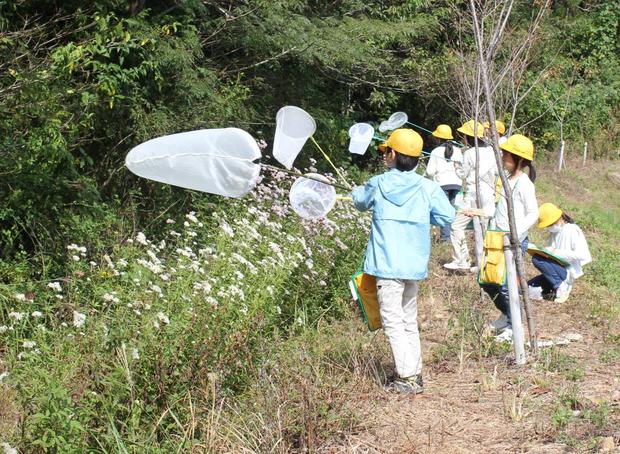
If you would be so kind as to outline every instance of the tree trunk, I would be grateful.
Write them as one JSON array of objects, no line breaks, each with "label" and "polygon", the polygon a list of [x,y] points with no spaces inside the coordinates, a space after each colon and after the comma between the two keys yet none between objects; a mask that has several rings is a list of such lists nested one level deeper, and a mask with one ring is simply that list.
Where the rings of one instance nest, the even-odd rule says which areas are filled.
[{"label": "tree trunk", "polygon": [[492,142],[499,173],[503,186],[507,200],[507,207],[509,222],[511,248],[514,254],[519,282],[521,288],[528,325],[528,330],[530,345],[536,355],[538,351],[537,340],[537,333],[535,315],[529,299],[527,280],[525,278],[524,262],[516,227],[514,212],[514,206],[512,196],[512,191],[507,176],[503,171],[502,154],[499,147],[499,138],[495,123],[495,114],[493,106],[493,98],[489,76],[488,64],[483,49],[483,37],[480,30],[474,0],[470,0],[470,5],[473,18],[474,33],[477,46],[482,78],[482,85],[485,93],[488,116],[492,134]]},{"label": "tree trunk", "polygon": [[129,7],[129,12],[131,16],[135,16],[141,12],[144,8],[145,6],[146,0],[132,0]]}]

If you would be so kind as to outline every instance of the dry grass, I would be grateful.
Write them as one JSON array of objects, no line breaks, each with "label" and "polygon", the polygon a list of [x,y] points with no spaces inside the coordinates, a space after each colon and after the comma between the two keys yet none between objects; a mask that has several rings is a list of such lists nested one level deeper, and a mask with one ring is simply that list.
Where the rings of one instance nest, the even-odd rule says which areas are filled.
[{"label": "dry grass", "polygon": [[7,386],[0,384],[0,434],[8,436],[10,434],[17,428],[19,413],[18,409],[15,404],[15,392]]},{"label": "dry grass", "polygon": [[[479,301],[478,287],[472,275],[450,274],[440,266],[450,255],[445,245],[434,248],[429,279],[422,285],[419,300],[419,318],[424,355],[425,395],[413,397],[385,393],[380,387],[392,373],[390,349],[382,333],[366,333],[352,305],[352,318],[310,331],[296,339],[270,346],[272,361],[262,368],[253,386],[243,397],[227,400],[217,395],[215,384],[209,398],[197,404],[196,430],[203,442],[196,445],[197,452],[223,452],[416,453],[484,453],[517,452],[544,453],[589,452],[596,450],[605,436],[620,442],[620,338],[617,321],[619,295],[590,276],[580,280],[567,304],[538,303],[536,311],[541,339],[553,339],[570,330],[582,334],[583,340],[545,351],[537,358],[530,356],[526,367],[515,367],[511,347],[495,343],[484,329],[486,322],[497,315],[490,300]],[[577,178],[558,180],[549,167],[542,167],[540,200],[554,200],[577,207],[599,202],[612,212],[620,210],[619,200],[600,200],[598,175],[610,166],[598,163]],[[596,251],[613,251],[620,243],[620,231],[613,244],[607,245],[614,230],[586,232]]]}]

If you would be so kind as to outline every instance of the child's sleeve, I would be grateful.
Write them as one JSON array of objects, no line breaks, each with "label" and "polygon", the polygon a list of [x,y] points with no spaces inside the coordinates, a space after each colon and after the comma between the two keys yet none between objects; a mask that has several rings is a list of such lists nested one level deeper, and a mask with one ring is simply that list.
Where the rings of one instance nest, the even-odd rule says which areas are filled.
[{"label": "child's sleeve", "polygon": [[431,207],[430,216],[430,223],[441,227],[452,223],[455,217],[455,210],[449,201],[443,190],[438,186],[437,184],[431,194],[430,207]]},{"label": "child's sleeve", "polygon": [[426,170],[426,176],[430,177],[432,178],[437,172],[437,158],[435,149],[431,152]]},{"label": "child's sleeve", "polygon": [[355,208],[360,211],[365,211],[370,209],[374,204],[374,200],[375,192],[377,188],[376,184],[372,179],[364,186],[358,186],[353,189],[352,193],[352,197]]},{"label": "child's sleeve", "polygon": [[522,186],[520,193],[525,210],[525,216],[522,224],[524,231],[517,233],[521,236],[537,223],[539,215],[538,203],[536,198],[535,187],[533,183]]},{"label": "child's sleeve", "polygon": [[568,261],[575,261],[584,264],[589,263],[592,259],[586,239],[581,230],[575,229],[571,231],[570,245],[571,249],[558,249],[556,248],[552,249],[554,254]]}]

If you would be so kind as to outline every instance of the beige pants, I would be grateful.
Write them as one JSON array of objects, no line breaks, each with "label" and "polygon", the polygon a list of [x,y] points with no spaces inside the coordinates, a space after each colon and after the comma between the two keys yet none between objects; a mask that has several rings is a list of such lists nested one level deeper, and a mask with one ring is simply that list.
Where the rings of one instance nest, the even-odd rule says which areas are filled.
[{"label": "beige pants", "polygon": [[464,267],[469,267],[469,251],[466,239],[466,228],[472,218],[460,213],[456,215],[456,216],[451,226],[450,238],[453,250],[452,256],[453,262],[454,262]]},{"label": "beige pants", "polygon": [[384,279],[377,278],[377,292],[383,329],[389,340],[394,359],[396,370],[400,377],[408,377],[421,373],[422,369],[421,349],[417,319],[417,300],[418,282],[414,280]]}]

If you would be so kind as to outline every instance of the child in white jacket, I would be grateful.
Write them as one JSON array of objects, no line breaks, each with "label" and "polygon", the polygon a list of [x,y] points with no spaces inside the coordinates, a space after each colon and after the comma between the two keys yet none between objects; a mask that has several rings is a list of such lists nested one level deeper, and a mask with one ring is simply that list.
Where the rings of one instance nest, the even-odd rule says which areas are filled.
[{"label": "child in white jacket", "polygon": [[[461,149],[452,142],[453,137],[451,127],[445,124],[441,124],[432,132],[432,136],[438,139],[442,139],[446,141],[432,150],[429,159],[426,170],[426,176],[439,184],[453,207],[457,195],[461,189],[462,181],[456,171],[456,165],[461,165],[463,158]],[[451,225],[447,224],[440,229],[440,241],[445,242],[450,241]]]},{"label": "child in white jacket", "polygon": [[[534,149],[532,141],[521,134],[515,134],[499,146],[503,152],[502,160],[504,169],[508,174],[508,182],[512,190],[512,198],[517,234],[523,253],[527,250],[529,229],[537,223],[539,213],[534,184],[536,173],[532,163],[534,156]],[[501,314],[499,318],[490,324],[491,329],[499,333],[497,339],[503,341],[512,339],[512,329],[508,289],[507,285],[481,284],[482,289],[488,294]],[[500,196],[493,218],[490,223],[490,228],[494,230],[510,231],[506,190],[502,187]],[[523,172],[527,169],[528,173]]]},{"label": "child in white jacket", "polygon": [[[495,198],[495,181],[497,177],[497,167],[493,148],[483,141],[484,131],[484,126],[471,119],[456,130],[462,133],[466,142],[473,144],[477,135],[478,139],[478,153],[479,163],[478,182],[481,206],[477,207],[476,194],[476,147],[467,148],[463,152],[462,165],[457,164],[455,169],[458,177],[464,179],[464,193],[463,206],[465,210],[472,208],[482,208],[485,212],[493,211]],[[470,270],[469,251],[467,244],[465,230],[471,219],[469,215],[459,212],[451,226],[450,238],[452,245],[452,261],[443,265],[447,270]]]},{"label": "child in white jacket", "polygon": [[540,292],[530,291],[531,294],[551,295],[557,303],[566,302],[570,294],[574,281],[583,275],[582,267],[591,262],[592,258],[584,235],[579,226],[575,224],[573,219],[552,203],[544,203],[540,208],[538,227],[549,232],[548,244],[545,250],[569,263],[567,267],[549,258],[539,255],[533,255],[532,260],[535,267],[542,273],[529,281],[528,285],[533,289],[540,288]]}]

